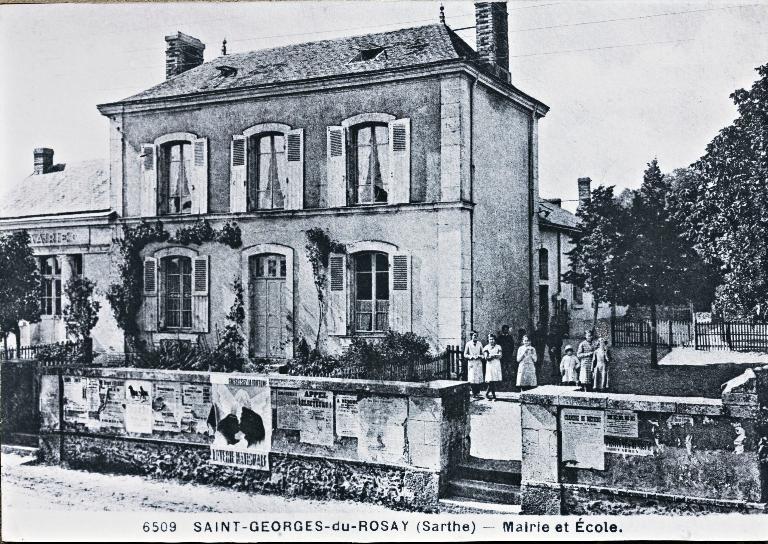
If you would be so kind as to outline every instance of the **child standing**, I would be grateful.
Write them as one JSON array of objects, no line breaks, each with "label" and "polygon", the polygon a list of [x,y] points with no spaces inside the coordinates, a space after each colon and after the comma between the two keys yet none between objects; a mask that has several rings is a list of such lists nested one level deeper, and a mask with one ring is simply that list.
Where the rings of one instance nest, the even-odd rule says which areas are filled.
[{"label": "child standing", "polygon": [[593,383],[594,390],[606,390],[608,387],[608,371],[607,366],[610,361],[610,355],[608,349],[607,341],[603,338],[600,338],[598,342],[598,347],[594,352],[592,357]]},{"label": "child standing", "polygon": [[565,354],[562,358],[560,365],[561,383],[564,385],[576,385],[578,378],[579,360],[574,354],[573,348],[570,344],[565,347]]},{"label": "child standing", "polygon": [[490,400],[496,400],[496,383],[502,380],[501,362],[502,354],[502,349],[500,345],[496,343],[496,336],[493,334],[488,334],[489,343],[483,348],[483,352],[486,362],[486,369],[485,380],[487,384],[486,398]]}]

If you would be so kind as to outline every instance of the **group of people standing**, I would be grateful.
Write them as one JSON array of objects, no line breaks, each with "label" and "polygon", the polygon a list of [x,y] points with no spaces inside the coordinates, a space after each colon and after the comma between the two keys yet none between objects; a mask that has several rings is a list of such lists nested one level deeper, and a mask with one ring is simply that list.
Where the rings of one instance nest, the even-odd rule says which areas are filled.
[{"label": "group of people standing", "polygon": [[[529,337],[522,328],[518,333],[520,344],[515,353],[515,341],[505,324],[499,334],[489,334],[487,345],[482,344],[476,331],[471,331],[470,338],[465,345],[463,355],[467,363],[467,378],[470,384],[473,398],[479,399],[482,385],[486,384],[485,398],[495,401],[497,383],[503,380],[502,371],[515,374],[515,383],[519,391],[538,386],[537,365],[542,362],[543,357],[538,354]],[[605,390],[608,386],[608,366],[610,359],[607,342],[603,337],[595,340],[592,330],[586,332],[585,339],[579,344],[575,356],[572,346],[567,345],[559,367],[562,385],[580,385],[584,391],[593,390]]]},{"label": "group of people standing", "polygon": [[594,333],[589,329],[585,334],[585,339],[579,344],[575,355],[571,345],[565,346],[565,354],[560,362],[561,383],[565,385],[579,385],[584,391],[595,390],[606,390],[608,386],[608,366],[611,361],[607,340],[603,338],[594,339]]}]

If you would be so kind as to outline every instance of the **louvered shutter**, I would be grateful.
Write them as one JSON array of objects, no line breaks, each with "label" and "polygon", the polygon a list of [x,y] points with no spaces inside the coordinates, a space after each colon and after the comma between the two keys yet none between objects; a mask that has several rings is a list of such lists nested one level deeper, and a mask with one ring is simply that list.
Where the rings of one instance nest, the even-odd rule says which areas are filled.
[{"label": "louvered shutter", "polygon": [[285,204],[285,209],[303,209],[304,179],[304,140],[303,129],[296,129],[288,132],[286,136],[287,146],[287,196]]},{"label": "louvered shutter", "polygon": [[208,142],[207,138],[200,138],[193,141],[193,166],[192,211],[193,214],[206,214],[208,210]]},{"label": "louvered shutter", "polygon": [[194,332],[208,333],[209,329],[209,256],[198,256],[193,258],[192,276],[192,327]]},{"label": "louvered shutter", "polygon": [[346,141],[344,128],[340,126],[329,126],[327,130],[327,203],[328,207],[341,207],[347,205],[346,166]]},{"label": "louvered shutter", "polygon": [[411,175],[410,160],[411,139],[410,134],[410,118],[393,120],[389,122],[390,179],[390,203],[408,203],[410,199],[410,179]]},{"label": "louvered shutter", "polygon": [[345,254],[334,253],[329,256],[329,280],[330,293],[328,307],[328,331],[329,335],[347,335],[348,310],[347,297],[347,259]]},{"label": "louvered shutter", "polygon": [[143,327],[145,331],[153,332],[158,330],[158,282],[157,259],[150,257],[144,258],[143,275]]},{"label": "louvered shutter", "polygon": [[409,254],[403,253],[397,253],[390,256],[390,327],[394,330],[400,332],[410,332],[412,328],[411,310],[412,306],[411,291],[411,258]]},{"label": "louvered shutter", "polygon": [[141,187],[141,208],[140,212],[142,217],[152,217],[157,215],[157,150],[155,144],[142,144],[140,157],[142,178]]},{"label": "louvered shutter", "polygon": [[230,207],[230,211],[233,213],[245,212],[247,200],[246,194],[247,184],[247,138],[241,135],[234,135],[231,144]]}]

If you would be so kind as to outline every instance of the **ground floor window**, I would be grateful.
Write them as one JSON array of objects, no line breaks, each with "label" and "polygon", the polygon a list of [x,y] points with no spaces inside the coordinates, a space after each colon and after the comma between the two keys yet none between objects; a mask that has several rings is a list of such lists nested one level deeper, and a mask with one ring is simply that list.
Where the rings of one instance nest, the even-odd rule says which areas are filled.
[{"label": "ground floor window", "polygon": [[375,252],[363,252],[354,255],[354,327],[356,332],[383,332],[389,328],[389,259],[387,253]]},{"label": "ground floor window", "polygon": [[161,285],[163,289],[161,296],[164,308],[163,309],[164,325],[166,329],[188,329],[192,327],[192,265],[190,257],[174,256],[162,258],[160,267],[161,277]]},{"label": "ground floor window", "polygon": [[42,256],[40,260],[41,286],[40,309],[41,315],[54,315],[59,316],[62,312],[62,298],[61,267],[57,256]]}]

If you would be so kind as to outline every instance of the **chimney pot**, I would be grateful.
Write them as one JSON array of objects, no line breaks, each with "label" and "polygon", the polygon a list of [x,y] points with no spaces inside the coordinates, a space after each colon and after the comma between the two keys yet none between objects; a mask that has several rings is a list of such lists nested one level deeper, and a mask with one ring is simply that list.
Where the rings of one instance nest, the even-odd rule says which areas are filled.
[{"label": "chimney pot", "polygon": [[591,178],[587,177],[578,178],[578,191],[579,207],[580,207],[590,202],[591,198]]},{"label": "chimney pot", "polygon": [[34,175],[47,174],[52,170],[53,164],[53,159],[54,151],[50,148],[34,148]]},{"label": "chimney pot", "polygon": [[176,33],[165,37],[167,43],[166,54],[166,79],[169,79],[186,71],[201,65],[204,61],[204,53],[205,45],[198,39],[177,31]]},{"label": "chimney pot", "polygon": [[490,67],[499,76],[509,81],[508,15],[506,2],[479,2],[475,4],[476,26],[476,50],[482,62]]}]

